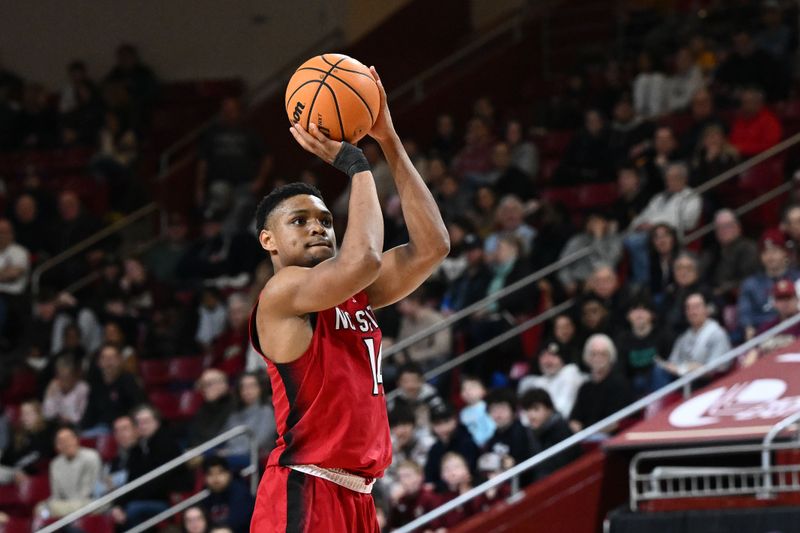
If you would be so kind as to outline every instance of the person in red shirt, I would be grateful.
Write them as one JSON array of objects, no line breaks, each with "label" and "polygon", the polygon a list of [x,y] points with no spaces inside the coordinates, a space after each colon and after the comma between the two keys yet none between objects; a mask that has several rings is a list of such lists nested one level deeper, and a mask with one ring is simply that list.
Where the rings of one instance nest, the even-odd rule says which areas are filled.
[{"label": "person in red shirt", "polygon": [[776,144],[781,140],[783,134],[781,125],[775,114],[764,106],[764,94],[760,89],[751,87],[742,91],[740,98],[740,109],[733,123],[730,137],[730,141],[743,157],[747,158],[759,153]]},{"label": "person in red shirt", "polygon": [[381,110],[369,134],[379,143],[394,177],[410,241],[383,253],[383,219],[373,177],[363,152],[353,145],[328,139],[312,121],[307,131],[297,122],[289,129],[299,145],[350,176],[351,186],[346,234],[338,253],[331,214],[317,189],[301,182],[277,187],[260,202],[256,215],[260,244],[269,255],[276,273],[265,285],[251,314],[250,330],[253,347],[265,358],[272,387],[278,438],[259,487],[251,532],[379,532],[379,526],[371,493],[374,482],[390,464],[392,449],[381,374],[381,334],[373,310],[399,301],[423,283],[449,252],[448,234],[431,193],[409,159],[392,123],[383,87],[374,67],[371,71],[381,93]]}]

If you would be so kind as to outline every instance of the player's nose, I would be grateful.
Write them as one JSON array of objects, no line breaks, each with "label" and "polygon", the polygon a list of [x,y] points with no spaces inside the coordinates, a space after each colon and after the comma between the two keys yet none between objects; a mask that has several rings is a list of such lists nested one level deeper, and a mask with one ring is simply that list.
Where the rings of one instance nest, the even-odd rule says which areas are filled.
[{"label": "player's nose", "polygon": [[309,230],[312,235],[325,235],[326,229],[322,224],[320,220],[314,219],[308,225]]}]

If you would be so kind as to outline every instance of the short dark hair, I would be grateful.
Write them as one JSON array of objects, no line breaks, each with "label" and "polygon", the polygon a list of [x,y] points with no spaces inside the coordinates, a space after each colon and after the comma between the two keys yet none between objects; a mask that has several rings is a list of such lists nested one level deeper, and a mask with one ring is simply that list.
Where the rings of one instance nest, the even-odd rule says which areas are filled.
[{"label": "short dark hair", "polygon": [[419,364],[412,362],[404,364],[398,369],[397,374],[397,379],[403,374],[408,373],[415,374],[421,377],[425,376],[422,368]]},{"label": "short dark hair", "polygon": [[226,471],[231,472],[231,468],[229,463],[227,459],[223,457],[216,455],[212,455],[212,456],[205,458],[203,462],[203,470],[204,474],[208,474],[211,468],[215,467],[219,467]]},{"label": "short dark hair", "polygon": [[539,405],[544,407],[553,411],[555,410],[554,405],[550,396],[546,390],[539,388],[535,388],[526,391],[520,399],[520,406],[524,409],[529,409]]},{"label": "short dark hair", "polygon": [[516,410],[517,400],[517,395],[511,388],[504,388],[502,389],[496,389],[489,392],[486,397],[485,400],[487,407],[489,407],[494,404],[506,403],[510,406],[512,410]]},{"label": "short dark hair", "polygon": [[390,427],[395,427],[399,425],[416,425],[416,419],[414,411],[408,405],[397,405],[388,415],[389,423]]},{"label": "short dark hair", "polygon": [[314,196],[322,200],[322,195],[320,191],[312,185],[301,182],[293,182],[276,188],[264,197],[259,204],[256,211],[256,225],[258,231],[264,229],[271,212],[285,200],[292,197],[300,195],[309,195]]}]

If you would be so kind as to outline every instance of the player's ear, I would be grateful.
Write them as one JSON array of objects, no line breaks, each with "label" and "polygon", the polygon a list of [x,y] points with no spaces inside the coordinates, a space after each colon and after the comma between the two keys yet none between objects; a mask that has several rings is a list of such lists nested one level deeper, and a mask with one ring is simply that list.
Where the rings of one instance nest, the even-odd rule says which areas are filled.
[{"label": "player's ear", "polygon": [[274,236],[271,230],[264,228],[259,233],[259,242],[263,249],[267,251],[271,254],[277,253],[277,249]]}]

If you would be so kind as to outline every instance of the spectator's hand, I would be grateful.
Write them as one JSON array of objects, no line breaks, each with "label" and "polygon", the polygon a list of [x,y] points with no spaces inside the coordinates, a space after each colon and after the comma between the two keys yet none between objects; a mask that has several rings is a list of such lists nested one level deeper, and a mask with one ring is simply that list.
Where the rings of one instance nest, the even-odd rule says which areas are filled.
[{"label": "spectator's hand", "polygon": [[756,335],[756,331],[755,327],[751,326],[749,326],[745,328],[745,340],[750,340]]},{"label": "spectator's hand", "polygon": [[751,349],[743,356],[741,360],[740,365],[745,368],[750,366],[754,364],[758,359],[758,349]]},{"label": "spectator's hand", "polygon": [[116,506],[111,509],[111,514],[110,512],[112,518],[116,524],[123,524],[127,521],[127,516],[124,510],[120,506]]},{"label": "spectator's hand", "polygon": [[77,305],[77,301],[75,297],[71,294],[67,292],[62,292],[58,294],[56,303],[58,307],[73,307]]},{"label": "spectator's hand", "polygon": [[331,164],[334,160],[341,149],[342,143],[331,139],[326,136],[320,131],[315,123],[311,122],[307,132],[300,123],[295,123],[290,127],[290,131],[298,144],[307,151],[317,156],[327,163]]},{"label": "spectator's hand", "polygon": [[568,424],[573,433],[577,433],[583,429],[582,425],[579,421],[575,420],[570,420]]},{"label": "spectator's hand", "polygon": [[386,93],[379,76],[374,66],[369,69],[378,87],[380,95],[380,111],[371,130],[368,134],[377,141],[380,142],[388,140],[395,132],[387,101]]}]

